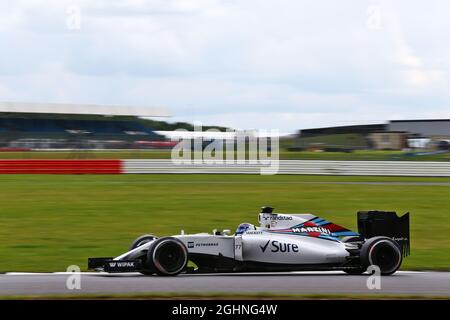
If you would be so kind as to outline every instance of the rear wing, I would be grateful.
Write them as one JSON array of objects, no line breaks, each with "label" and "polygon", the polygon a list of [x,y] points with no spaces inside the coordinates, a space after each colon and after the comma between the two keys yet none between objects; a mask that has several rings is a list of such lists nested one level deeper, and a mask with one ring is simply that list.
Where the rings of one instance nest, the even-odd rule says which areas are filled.
[{"label": "rear wing", "polygon": [[400,217],[397,216],[396,212],[374,211],[360,211],[357,213],[358,225],[358,232],[366,239],[377,236],[386,236],[391,238],[397,242],[400,245],[404,258],[410,254],[410,233],[409,212]]}]

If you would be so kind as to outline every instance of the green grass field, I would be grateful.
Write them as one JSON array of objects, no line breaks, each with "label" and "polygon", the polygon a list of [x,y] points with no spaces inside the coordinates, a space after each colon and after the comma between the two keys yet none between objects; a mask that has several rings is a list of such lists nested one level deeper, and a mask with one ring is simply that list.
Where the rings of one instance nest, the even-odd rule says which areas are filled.
[{"label": "green grass field", "polygon": [[125,250],[134,238],[143,233],[162,235],[177,234],[182,229],[190,233],[225,228],[234,229],[238,223],[246,221],[255,223],[261,205],[270,204],[280,212],[293,213],[310,212],[351,228],[356,228],[356,211],[369,209],[392,210],[402,213],[411,211],[412,246],[411,255],[404,263],[403,269],[450,269],[450,186],[371,184],[337,184],[343,182],[390,182],[394,181],[415,182],[450,182],[450,178],[431,178],[298,176],[211,175],[0,175],[0,271],[64,271],[68,265],[76,264],[85,269],[87,257],[118,255]]},{"label": "green grass field", "polygon": [[[375,160],[384,161],[450,161],[450,153],[433,154],[416,156],[412,156],[402,151],[386,151],[360,150],[349,153],[343,152],[324,152],[302,151],[288,151],[281,149],[279,154],[281,159],[292,160],[296,159],[303,160],[323,160],[370,161]],[[172,153],[167,150],[125,150],[121,151],[37,151],[15,152],[0,152],[0,159],[170,159]]]}]

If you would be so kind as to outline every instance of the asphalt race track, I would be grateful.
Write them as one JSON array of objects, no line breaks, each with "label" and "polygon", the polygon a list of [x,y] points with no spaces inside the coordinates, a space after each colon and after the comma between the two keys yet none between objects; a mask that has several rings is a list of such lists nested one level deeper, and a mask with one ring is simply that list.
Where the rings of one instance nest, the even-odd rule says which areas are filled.
[{"label": "asphalt race track", "polygon": [[14,273],[0,274],[0,296],[74,294],[129,294],[174,292],[179,293],[215,293],[219,292],[244,294],[249,293],[306,294],[378,294],[401,295],[438,296],[450,296],[450,272],[409,272],[405,271],[381,278],[381,289],[368,290],[367,285],[368,275],[353,276],[340,272],[307,272],[273,273],[180,275],[176,277],[143,276],[137,273],[127,274],[81,273],[81,290],[68,290],[66,284],[68,277],[75,274],[61,273]]}]

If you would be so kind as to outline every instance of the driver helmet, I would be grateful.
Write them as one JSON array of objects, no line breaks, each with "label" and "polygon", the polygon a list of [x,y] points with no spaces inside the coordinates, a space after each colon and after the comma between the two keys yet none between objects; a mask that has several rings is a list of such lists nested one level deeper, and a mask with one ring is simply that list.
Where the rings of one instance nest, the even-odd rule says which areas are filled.
[{"label": "driver helmet", "polygon": [[247,223],[241,223],[237,228],[235,234],[236,235],[240,235],[249,230],[256,230],[256,228],[253,224]]}]

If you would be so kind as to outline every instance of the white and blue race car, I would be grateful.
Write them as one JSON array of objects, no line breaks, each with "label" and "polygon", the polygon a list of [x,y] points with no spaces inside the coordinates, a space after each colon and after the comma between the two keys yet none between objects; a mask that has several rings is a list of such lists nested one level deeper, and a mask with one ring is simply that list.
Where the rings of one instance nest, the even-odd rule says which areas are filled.
[{"label": "white and blue race car", "polygon": [[152,235],[142,235],[134,241],[128,251],[116,257],[98,258],[88,258],[88,268],[99,271],[110,272],[140,272],[146,275],[156,275],[173,276],[183,273],[255,272],[266,271],[341,270],[349,274],[362,274],[370,265],[377,265],[384,276],[395,273],[401,265],[403,257],[409,256],[409,213],[399,217],[394,212],[372,211],[358,211],[358,233],[311,214],[289,214],[273,213],[272,207],[263,207],[259,217],[259,227],[248,223],[240,224],[235,233],[230,235],[228,230],[194,234],[183,234],[159,238]]}]

